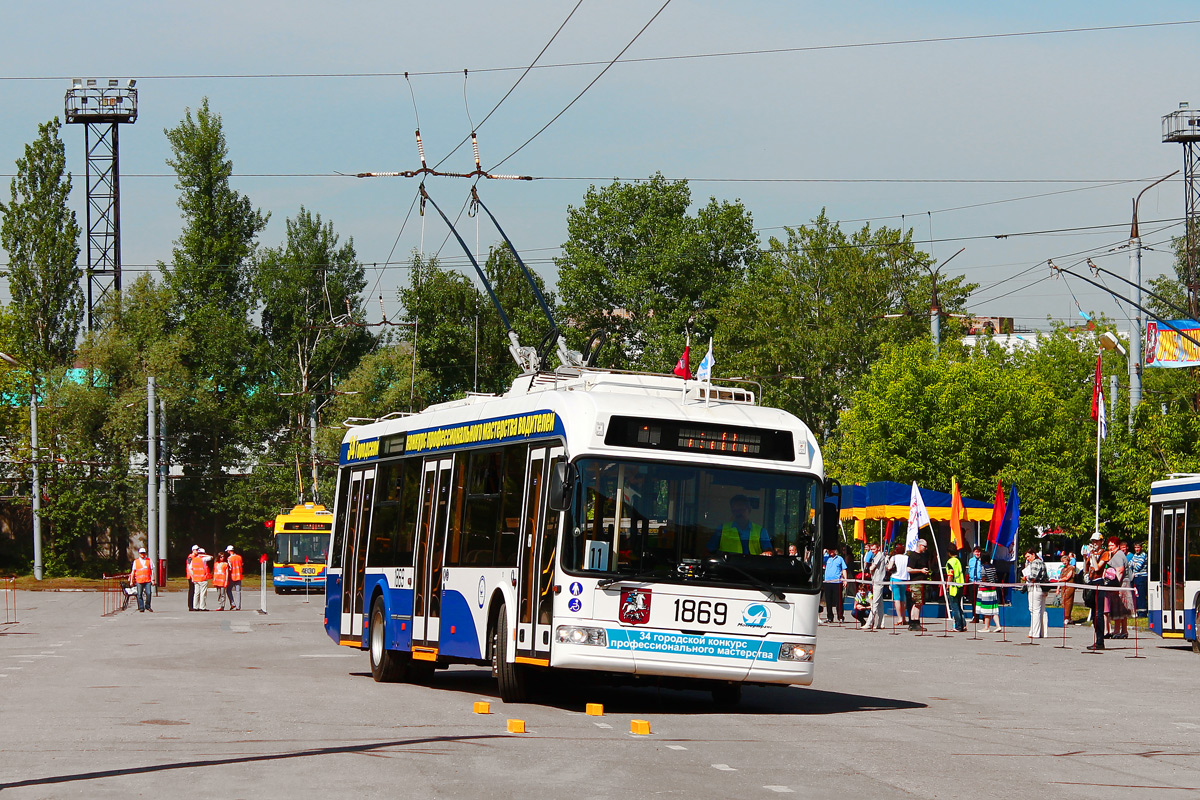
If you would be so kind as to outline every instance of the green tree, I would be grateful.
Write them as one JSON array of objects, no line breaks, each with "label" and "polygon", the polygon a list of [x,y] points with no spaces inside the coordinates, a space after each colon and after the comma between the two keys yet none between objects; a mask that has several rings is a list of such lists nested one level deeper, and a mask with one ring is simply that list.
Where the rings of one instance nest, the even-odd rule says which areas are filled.
[{"label": "green tree", "polygon": [[39,126],[37,139],[25,147],[24,156],[16,161],[17,176],[10,183],[11,197],[8,205],[0,204],[0,243],[9,254],[9,283],[15,348],[22,361],[37,373],[71,362],[83,313],[82,272],[78,264],[80,230],[73,211],[68,207],[72,179],[66,169],[65,147],[59,136],[60,122],[56,118]]},{"label": "green tree", "polygon": [[229,186],[232,169],[220,116],[210,109],[206,98],[193,116],[191,109],[176,127],[165,130],[173,154],[167,163],[176,171],[184,227],[174,245],[171,265],[160,265],[171,299],[168,333],[182,371],[180,382],[164,388],[177,393],[172,410],[174,454],[184,466],[185,480],[176,482],[182,502],[191,508],[197,521],[208,520],[214,538],[222,532],[221,517],[211,512],[227,512],[238,502],[229,492],[230,474],[252,471],[263,443],[262,432],[270,428],[274,399],[264,391],[263,343],[250,318],[253,297],[250,284],[250,266],[256,237],[266,224],[267,215],[254,209],[249,199]]},{"label": "green tree", "polygon": [[[886,345],[922,339],[928,343],[929,257],[915,248],[909,231],[865,226],[849,235],[822,213],[809,225],[787,230],[784,241],[774,237],[743,283],[734,287],[718,312],[718,360],[725,359],[721,374],[754,376],[763,384],[764,402],[792,411],[821,435],[830,434],[862,378]],[[965,285],[958,276],[940,280],[938,288],[943,309],[959,311],[974,285]]]},{"label": "green tree", "polygon": [[[964,495],[990,499],[998,477],[1019,486],[1023,524],[1057,527],[1078,534],[1092,529],[1095,464],[1095,424],[1090,418],[1091,383],[1089,365],[1095,344],[1060,330],[1047,337],[1045,354],[1032,351],[1012,357],[999,348],[953,353],[951,347],[935,360],[926,341],[888,347],[865,376],[826,453],[829,471],[849,483],[878,480],[917,481],[919,485],[948,492],[952,476],[957,476]],[[1101,500],[1102,520],[1111,517],[1112,486],[1103,484]],[[1035,363],[1054,359],[1060,370],[1051,377]],[[1110,441],[1102,456],[1111,459],[1120,447]]]},{"label": "green tree", "polygon": [[[297,480],[291,461],[304,462],[304,483],[310,483],[309,414],[326,401],[333,388],[375,345],[375,338],[364,326],[361,292],[366,284],[363,267],[356,257],[352,239],[341,245],[331,223],[302,207],[296,216],[286,221],[286,242],[281,246],[264,250],[256,260],[252,281],[261,311],[261,327],[266,345],[269,373],[266,385],[282,401],[276,404],[275,430],[264,436],[276,456],[285,455],[283,466],[275,467],[259,464],[246,491],[278,498],[278,505],[296,496]],[[291,488],[280,497],[279,486]]]},{"label": "green tree", "polygon": [[184,221],[184,228],[174,247],[172,264],[164,272],[168,286],[175,290],[179,318],[188,319],[202,309],[232,303],[245,308],[249,302],[249,265],[256,237],[266,225],[269,215],[253,208],[249,198],[232,189],[229,182],[233,171],[220,115],[210,110],[208,100],[204,98],[194,117],[190,108],[178,125],[164,131],[173,152],[167,163],[175,172],[180,196],[178,202]]},{"label": "green tree", "polygon": [[606,188],[588,190],[581,207],[568,207],[568,238],[557,261],[563,317],[571,322],[577,347],[594,331],[603,330],[609,342],[599,360],[611,366],[664,372],[672,369],[683,347],[684,331],[690,328],[697,339],[707,338],[717,326],[713,315],[758,256],[758,243],[750,213],[738,202],[719,202],[714,198],[690,217],[691,193],[686,181],[667,181],[659,173],[644,183],[615,182]]}]

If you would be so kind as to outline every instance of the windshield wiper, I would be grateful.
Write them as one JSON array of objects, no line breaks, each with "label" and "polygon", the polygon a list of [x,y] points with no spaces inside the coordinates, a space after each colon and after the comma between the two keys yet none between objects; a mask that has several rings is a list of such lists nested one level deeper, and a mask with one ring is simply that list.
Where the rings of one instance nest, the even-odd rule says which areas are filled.
[{"label": "windshield wiper", "polygon": [[731,568],[745,577],[757,588],[767,593],[771,599],[782,602],[786,599],[782,591],[773,585],[731,561],[715,557],[708,560],[712,563]]},{"label": "windshield wiper", "polygon": [[646,578],[657,577],[655,573],[656,567],[635,572],[629,575],[607,578],[598,582],[597,587],[604,588],[621,582],[642,580]]}]

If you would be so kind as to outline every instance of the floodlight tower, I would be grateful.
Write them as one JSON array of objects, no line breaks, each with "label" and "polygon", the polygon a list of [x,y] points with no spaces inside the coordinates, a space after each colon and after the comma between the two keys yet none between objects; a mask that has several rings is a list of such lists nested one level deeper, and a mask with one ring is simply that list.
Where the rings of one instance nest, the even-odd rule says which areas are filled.
[{"label": "floodlight tower", "polygon": [[1197,176],[1198,158],[1197,144],[1200,140],[1200,111],[1190,110],[1187,102],[1180,102],[1178,110],[1162,117],[1162,142],[1183,144],[1184,153],[1185,233],[1185,254],[1187,266],[1186,278],[1188,297],[1188,308],[1191,315],[1195,317],[1200,309],[1197,296],[1200,291],[1197,278],[1197,236],[1200,232],[1200,183]]},{"label": "floodlight tower", "polygon": [[65,122],[85,125],[87,211],[86,215],[87,235],[87,330],[94,330],[96,309],[110,292],[120,293],[121,287],[119,152],[118,125],[133,122],[137,119],[137,101],[136,80],[130,79],[123,86],[119,79],[73,79],[71,88],[65,95]]}]

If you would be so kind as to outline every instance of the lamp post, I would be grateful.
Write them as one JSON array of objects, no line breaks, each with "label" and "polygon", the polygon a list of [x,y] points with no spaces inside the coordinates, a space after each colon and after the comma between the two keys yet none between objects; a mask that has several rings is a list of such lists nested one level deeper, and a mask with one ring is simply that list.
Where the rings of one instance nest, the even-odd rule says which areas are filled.
[{"label": "lamp post", "polygon": [[1130,348],[1134,356],[1129,359],[1128,370],[1130,386],[1128,421],[1128,428],[1132,433],[1136,408],[1141,401],[1141,374],[1143,366],[1141,300],[1141,256],[1142,246],[1138,223],[1138,207],[1140,200],[1145,193],[1178,173],[1178,170],[1159,179],[1142,189],[1133,201],[1133,212],[1130,241],[1130,282],[1133,288],[1131,310],[1134,315],[1130,340]]},{"label": "lamp post", "polygon": [[[41,531],[41,492],[38,462],[37,399],[36,383],[31,370],[31,385],[30,408],[32,483],[31,491],[34,562],[34,578],[39,581],[43,578],[42,540]],[[6,353],[0,352],[0,360],[12,367],[20,368],[24,365],[14,357]]]}]

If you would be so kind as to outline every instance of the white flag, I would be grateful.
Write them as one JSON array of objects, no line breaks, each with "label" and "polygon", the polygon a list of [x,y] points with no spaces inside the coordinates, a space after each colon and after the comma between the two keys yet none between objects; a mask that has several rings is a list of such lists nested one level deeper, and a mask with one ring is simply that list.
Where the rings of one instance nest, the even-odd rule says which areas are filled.
[{"label": "white flag", "polygon": [[1102,440],[1106,439],[1107,433],[1107,427],[1105,401],[1103,391],[1098,396],[1098,415],[1099,435]]},{"label": "white flag", "polygon": [[712,369],[715,363],[712,347],[712,340],[710,336],[709,349],[697,368],[696,379],[700,381],[711,381],[711,377]]},{"label": "white flag", "polygon": [[915,551],[920,537],[919,532],[922,526],[930,525],[931,521],[915,480],[911,490],[906,543],[906,550]]}]

